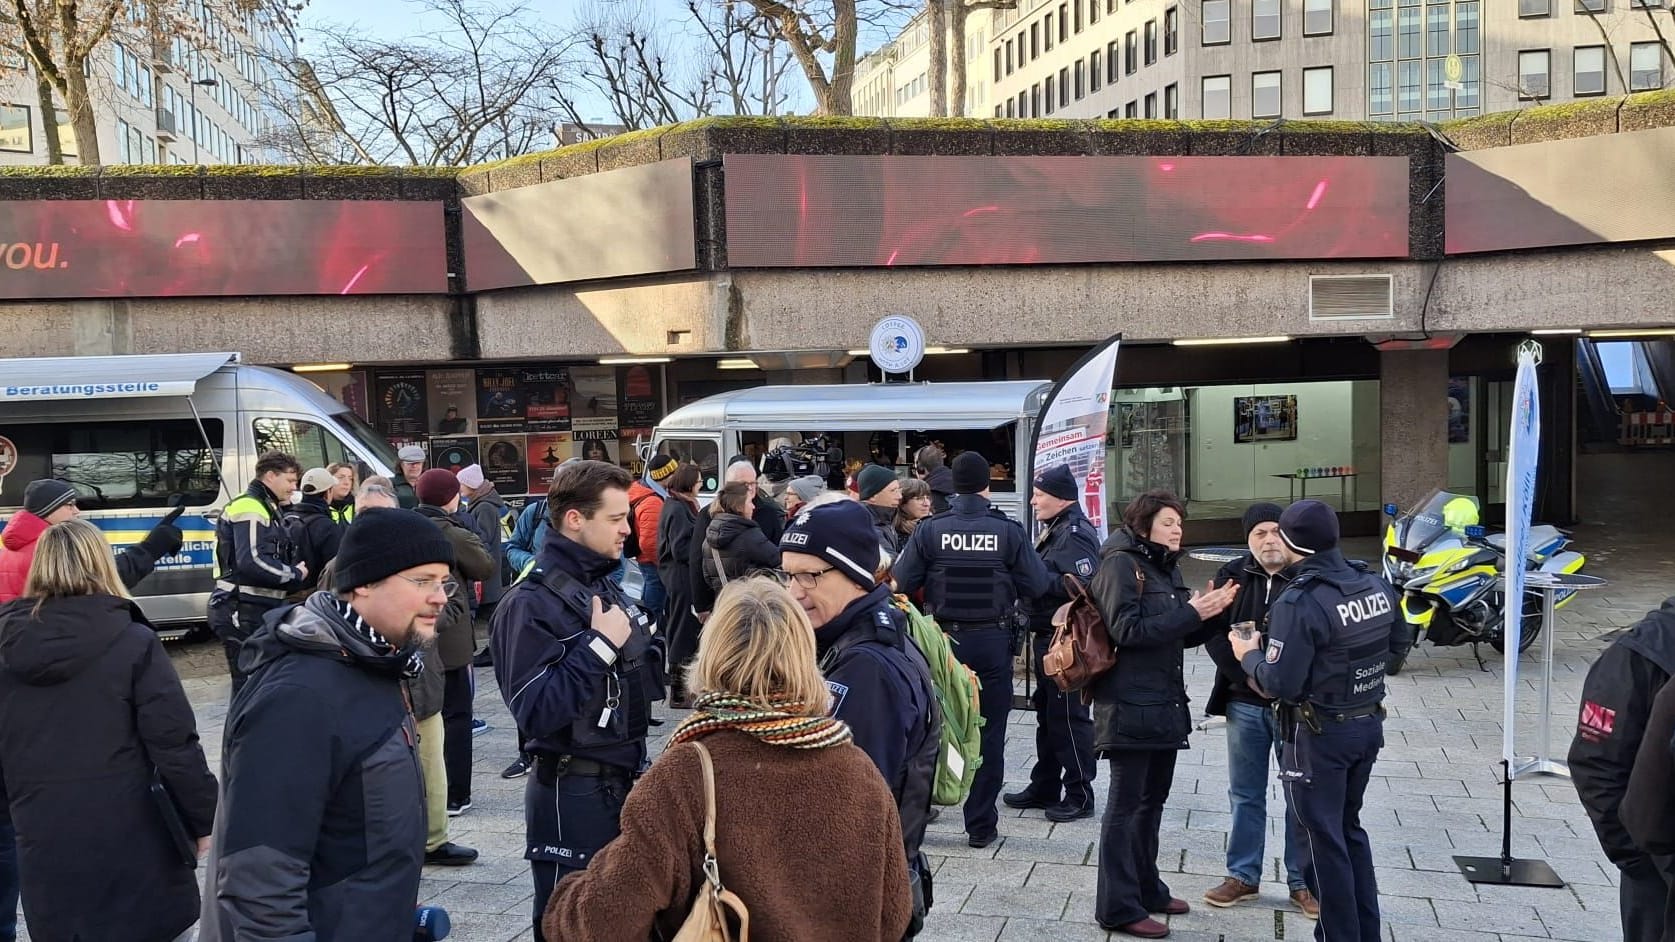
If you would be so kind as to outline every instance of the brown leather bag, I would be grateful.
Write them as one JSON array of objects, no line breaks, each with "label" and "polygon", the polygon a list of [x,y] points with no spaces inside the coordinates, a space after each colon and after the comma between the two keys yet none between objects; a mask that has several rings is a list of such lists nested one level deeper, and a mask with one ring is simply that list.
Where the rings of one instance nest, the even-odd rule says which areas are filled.
[{"label": "brown leather bag", "polygon": [[[1117,656],[1105,619],[1085,586],[1074,575],[1064,574],[1063,579],[1070,601],[1058,609],[1053,618],[1055,633],[1043,658],[1043,671],[1065,692],[1082,691],[1115,665]],[[1143,591],[1144,577],[1136,565],[1136,574]]]}]

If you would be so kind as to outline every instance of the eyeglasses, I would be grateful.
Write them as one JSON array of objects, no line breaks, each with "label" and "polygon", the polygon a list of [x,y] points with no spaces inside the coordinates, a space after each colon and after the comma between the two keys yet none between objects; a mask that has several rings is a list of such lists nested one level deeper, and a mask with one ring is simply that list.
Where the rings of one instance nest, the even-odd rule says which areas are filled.
[{"label": "eyeglasses", "polygon": [[822,576],[836,569],[834,566],[811,572],[791,572],[781,569],[763,570],[764,574],[772,577],[782,585],[788,586],[793,582],[806,590],[815,588]]},{"label": "eyeglasses", "polygon": [[439,589],[448,597],[454,597],[460,589],[460,584],[451,578],[441,579],[421,579],[403,575],[399,577],[424,591],[427,596]]}]

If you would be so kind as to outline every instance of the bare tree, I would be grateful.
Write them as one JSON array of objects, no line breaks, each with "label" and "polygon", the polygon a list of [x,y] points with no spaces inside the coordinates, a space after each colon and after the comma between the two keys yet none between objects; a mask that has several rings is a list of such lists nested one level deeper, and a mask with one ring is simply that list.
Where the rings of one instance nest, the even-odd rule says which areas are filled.
[{"label": "bare tree", "polygon": [[928,34],[928,51],[930,62],[928,79],[930,102],[930,115],[936,118],[949,115],[948,76],[948,4],[958,0],[926,0],[925,15]]},{"label": "bare tree", "polygon": [[715,75],[732,114],[743,115],[772,115],[784,112],[791,99],[784,80],[792,64],[790,52],[774,23],[754,10],[742,9],[735,3],[700,4],[699,0],[688,0],[687,6],[699,38],[697,56],[703,67]]},{"label": "bare tree", "polygon": [[275,108],[287,122],[260,141],[295,161],[323,163],[399,163],[430,166],[459,166],[526,153],[545,143],[552,122],[540,99],[544,85],[563,57],[563,46],[522,3],[500,4],[461,0],[424,0],[419,5],[443,26],[424,35],[391,41],[371,38],[350,27],[319,27],[297,37],[307,55],[273,64],[287,77],[290,90],[273,90]]},{"label": "bare tree", "polygon": [[784,0],[742,0],[758,13],[773,22],[805,75],[815,100],[817,114],[847,115],[852,113],[851,91],[857,57],[857,40],[860,23],[859,0]]},{"label": "bare tree", "polygon": [[[0,8],[0,82],[30,74],[29,55],[21,30],[16,29],[17,20],[10,8]],[[56,101],[51,83],[38,71],[33,73],[38,109],[41,116],[44,140],[47,148],[49,164],[63,164],[64,156],[58,129]],[[41,38],[50,50],[57,40],[49,29]],[[34,11],[41,22],[51,22],[38,8]]]},{"label": "bare tree", "polygon": [[949,48],[950,52],[948,71],[950,77],[949,100],[951,107],[947,113],[956,116],[966,116],[966,27],[969,16],[974,10],[987,9],[998,11],[1017,9],[1017,0],[946,0],[950,5],[949,13],[950,29]]}]

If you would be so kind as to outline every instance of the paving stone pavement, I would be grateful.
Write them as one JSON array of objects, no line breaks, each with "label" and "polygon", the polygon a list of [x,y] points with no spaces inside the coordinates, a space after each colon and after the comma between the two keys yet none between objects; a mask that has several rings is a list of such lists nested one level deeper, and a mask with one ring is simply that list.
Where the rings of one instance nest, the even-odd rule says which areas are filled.
[{"label": "paving stone pavement", "polygon": [[[1568,883],[1562,890],[1474,887],[1458,874],[1453,855],[1493,855],[1499,852],[1502,807],[1497,775],[1501,744],[1502,670],[1490,651],[1481,671],[1467,648],[1416,649],[1402,675],[1391,679],[1385,747],[1369,787],[1364,817],[1376,858],[1388,942],[1511,942],[1530,939],[1597,940],[1620,938],[1615,869],[1605,860],[1568,780],[1539,776],[1514,783],[1514,855],[1546,859]],[[1055,826],[1036,813],[1001,808],[1001,841],[981,851],[966,847],[956,808],[931,825],[925,846],[936,868],[936,905],[920,938],[928,942],[1120,939],[1092,922],[1099,817]],[[1289,907],[1280,860],[1282,802],[1277,786],[1270,789],[1266,874],[1260,901],[1216,911],[1199,900],[1224,874],[1228,782],[1224,733],[1219,723],[1197,732],[1180,759],[1163,823],[1158,865],[1175,894],[1193,902],[1193,912],[1169,920],[1173,938],[1187,942],[1295,940],[1311,937],[1314,925]],[[488,670],[481,670],[477,713],[494,727],[475,741],[474,808],[451,823],[451,838],[483,852],[478,864],[463,868],[425,868],[420,897],[448,909],[462,942],[528,941],[531,888],[522,853],[522,781],[504,782],[498,773],[515,754],[515,734]],[[1591,556],[1588,571],[1611,579],[1611,586],[1582,596],[1559,615],[1552,704],[1552,754],[1562,759],[1570,741],[1582,679],[1606,633],[1632,623],[1675,591],[1675,540],[1654,528],[1668,514],[1648,513],[1633,492],[1591,508],[1593,519],[1574,529],[1577,548]],[[176,644],[170,650],[195,707],[206,751],[217,767],[228,688],[218,646]],[[1517,709],[1519,754],[1531,752],[1538,723],[1538,645],[1521,660]],[[1033,715],[1014,712],[1007,734],[1006,774],[1009,791],[1025,784],[1033,751]],[[1215,670],[1208,657],[1194,650],[1186,661],[1189,690],[1200,707]],[[1372,559],[1377,543],[1363,540],[1348,545],[1353,554]],[[1214,567],[1190,561],[1185,574],[1201,583]],[[1651,492],[1672,503],[1666,484]]]}]

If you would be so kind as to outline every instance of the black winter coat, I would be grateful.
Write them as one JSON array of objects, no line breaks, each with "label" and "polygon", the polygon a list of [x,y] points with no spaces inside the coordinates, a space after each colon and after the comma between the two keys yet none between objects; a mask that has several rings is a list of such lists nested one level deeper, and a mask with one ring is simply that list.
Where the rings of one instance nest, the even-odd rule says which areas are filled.
[{"label": "black winter coat", "polygon": [[300,602],[319,587],[320,576],[326,565],[336,557],[345,528],[335,520],[326,501],[319,495],[305,496],[301,502],[285,511],[285,519],[287,532],[300,560],[306,564],[309,576],[288,596],[291,602]]},{"label": "black winter coat", "polygon": [[450,570],[450,578],[459,583],[459,588],[448,601],[437,623],[435,644],[443,665],[448,671],[468,667],[477,649],[473,619],[470,608],[471,583],[489,578],[495,571],[494,563],[479,536],[464,524],[459,516],[433,506],[421,504],[417,511],[428,518],[442,533],[453,549],[455,560]]},{"label": "black winter coat", "polygon": [[1116,665],[1092,685],[1095,751],[1186,749],[1191,725],[1184,675],[1184,648],[1201,644],[1213,626],[1206,626],[1189,603],[1191,595],[1178,568],[1178,554],[1122,529],[1112,535],[1101,550],[1101,562],[1090,589],[1116,647]]},{"label": "black winter coat", "polygon": [[720,513],[712,516],[706,535],[703,565],[703,578],[712,590],[719,592],[724,581],[716,566],[718,555],[726,581],[742,578],[758,570],[778,568],[781,558],[779,546],[768,541],[761,528],[753,519],[730,513]]},{"label": "black winter coat", "polygon": [[956,494],[951,471],[945,464],[932,470],[922,478],[930,488],[932,493],[932,515],[945,512],[950,509],[952,499]]},{"label": "black winter coat", "polygon": [[1240,590],[1231,606],[1205,623],[1207,633],[1203,645],[1217,667],[1216,681],[1205,707],[1206,715],[1226,715],[1227,704],[1234,701],[1266,706],[1273,701],[1257,693],[1247,682],[1247,675],[1234,654],[1227,634],[1233,624],[1248,621],[1256,622],[1262,644],[1266,646],[1267,615],[1270,605],[1290,583],[1292,572],[1289,568],[1270,576],[1253,555],[1248,554],[1226,564],[1216,574],[1212,582],[1218,588],[1230,582],[1239,583]]},{"label": "black winter coat", "polygon": [[199,895],[195,872],[181,862],[150,792],[153,767],[174,796],[187,829],[197,838],[211,833],[218,789],[200,746],[191,707],[154,629],[130,600],[100,595],[49,600],[36,616],[33,599],[19,599],[0,607],[0,762],[18,842],[24,909],[32,938],[40,940],[122,940],[165,942],[184,932],[198,917]]}]

